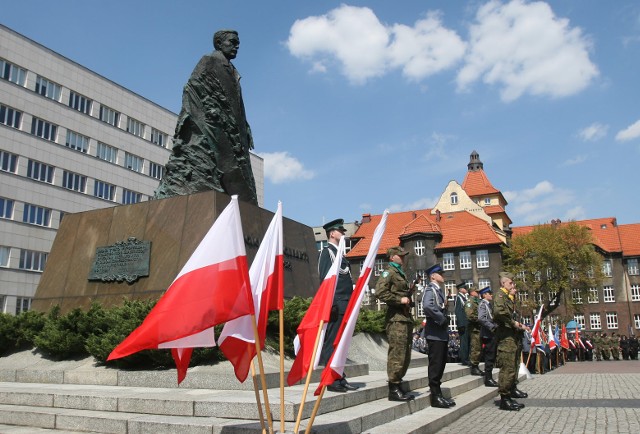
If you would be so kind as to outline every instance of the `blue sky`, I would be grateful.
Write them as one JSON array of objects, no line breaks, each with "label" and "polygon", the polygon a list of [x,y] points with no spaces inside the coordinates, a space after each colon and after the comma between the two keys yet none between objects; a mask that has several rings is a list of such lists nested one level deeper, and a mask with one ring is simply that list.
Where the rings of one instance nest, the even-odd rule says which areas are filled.
[{"label": "blue sky", "polygon": [[200,57],[212,49],[212,32],[229,27],[239,31],[242,46],[234,63],[242,75],[243,96],[257,152],[265,158],[265,207],[273,211],[281,199],[285,216],[312,226],[340,217],[348,221],[359,220],[362,214],[432,207],[450,180],[463,181],[471,151],[476,150],[493,185],[502,191],[509,202],[507,210],[515,225],[615,216],[620,224],[640,222],[637,172],[640,155],[640,1],[560,0],[547,2],[418,0],[396,1],[205,1],[122,1],[25,0],[3,4],[1,23],[176,113],[180,110],[182,88]]}]

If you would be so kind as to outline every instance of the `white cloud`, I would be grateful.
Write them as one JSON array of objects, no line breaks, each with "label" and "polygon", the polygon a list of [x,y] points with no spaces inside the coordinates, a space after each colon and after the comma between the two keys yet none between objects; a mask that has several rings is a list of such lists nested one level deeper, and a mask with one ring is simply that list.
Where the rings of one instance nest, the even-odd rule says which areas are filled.
[{"label": "white cloud", "polygon": [[584,215],[584,210],[579,207],[566,208],[576,203],[575,195],[569,190],[557,188],[551,183],[545,180],[538,183],[532,188],[519,191],[507,191],[503,193],[509,204],[509,214],[515,217],[513,220],[521,221],[525,224],[532,224],[543,223],[555,218],[564,217],[565,220],[569,218],[578,218]]},{"label": "white cloud", "polygon": [[263,153],[257,154],[264,159],[264,167],[265,177],[275,184],[280,184],[295,181],[312,179],[316,174],[312,171],[304,168],[303,164],[294,157],[290,156],[288,152],[276,152],[274,153]]},{"label": "white cloud", "polygon": [[474,82],[481,79],[484,83],[500,85],[502,101],[510,102],[525,94],[561,97],[574,94],[582,90],[598,75],[598,69],[589,59],[590,43],[578,27],[570,28],[568,20],[556,17],[548,4],[543,2],[526,3],[521,0],[514,0],[506,4],[498,1],[491,1],[479,8],[475,23],[471,25],[469,47],[464,66],[458,73],[457,81],[459,90],[466,90]]},{"label": "white cloud", "polygon": [[382,23],[370,8],[343,5],[323,15],[308,17],[295,22],[291,28],[286,45],[293,56],[311,61],[313,72],[326,71],[337,62],[342,72],[352,83],[361,84],[372,78],[381,76],[396,68],[401,69],[404,76],[413,80],[418,80],[453,66],[464,54],[465,44],[454,31],[444,28],[437,13],[429,13],[426,18],[417,21],[413,27],[402,24],[387,26]]},{"label": "white cloud", "polygon": [[418,210],[422,209],[431,208],[437,204],[439,197],[435,198],[421,198],[417,200],[407,204],[393,204],[388,207],[390,212],[396,212],[414,210]]},{"label": "white cloud", "polygon": [[583,163],[587,160],[587,156],[585,155],[578,155],[575,157],[567,160],[560,165],[563,166],[569,166],[578,165]]},{"label": "white cloud", "polygon": [[620,131],[616,135],[616,141],[625,141],[634,139],[640,137],[640,119],[625,129]]},{"label": "white cloud", "polygon": [[585,141],[596,141],[601,139],[605,137],[607,133],[608,129],[608,125],[604,125],[596,122],[581,130],[580,130],[578,134],[581,139]]}]

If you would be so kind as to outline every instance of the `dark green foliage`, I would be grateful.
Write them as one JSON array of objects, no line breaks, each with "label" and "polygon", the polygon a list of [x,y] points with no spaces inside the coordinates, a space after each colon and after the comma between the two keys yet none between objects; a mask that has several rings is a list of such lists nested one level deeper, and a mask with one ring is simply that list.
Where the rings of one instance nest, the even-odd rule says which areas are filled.
[{"label": "dark green foliage", "polygon": [[40,334],[44,327],[46,320],[45,316],[42,312],[32,311],[27,311],[16,316],[17,341],[16,344],[17,348],[29,348],[35,346],[35,339],[38,334]]},{"label": "dark green foliage", "polygon": [[367,333],[376,334],[385,332],[385,319],[386,311],[382,310],[378,311],[362,309],[360,312],[356,325],[354,333]]},{"label": "dark green foliage", "polygon": [[85,346],[85,341],[94,329],[94,325],[91,320],[95,315],[95,310],[101,308],[92,306],[92,310],[86,313],[77,307],[65,315],[61,315],[59,306],[54,306],[47,315],[41,332],[35,337],[34,342],[39,351],[51,358],[60,360],[69,358],[84,357],[88,355]]},{"label": "dark green foliage", "polygon": [[15,316],[2,313],[4,314],[0,314],[0,355],[13,350],[16,348],[17,338],[17,320]]},{"label": "dark green foliage", "polygon": [[[284,331],[284,350],[286,355],[293,357],[294,353],[293,341],[296,335],[297,328],[307,311],[312,300],[311,298],[302,298],[296,296],[284,303],[283,315]],[[265,345],[279,350],[279,311],[271,311],[269,317],[267,331],[267,337]]]}]

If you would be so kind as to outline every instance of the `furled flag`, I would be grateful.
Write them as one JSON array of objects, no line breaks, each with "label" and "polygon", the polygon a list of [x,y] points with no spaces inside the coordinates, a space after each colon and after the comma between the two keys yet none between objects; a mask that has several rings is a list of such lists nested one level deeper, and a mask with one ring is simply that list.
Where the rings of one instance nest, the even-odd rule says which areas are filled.
[{"label": "furled flag", "polygon": [[576,343],[582,347],[584,349],[586,349],[584,344],[580,336],[579,330],[579,326],[577,327],[576,328],[575,335],[575,339]]},{"label": "furled flag", "polygon": [[543,308],[544,305],[541,305],[538,315],[535,318],[534,326],[531,333],[531,347],[535,346],[540,347],[545,347],[541,340],[541,320]]},{"label": "furled flag", "polygon": [[[278,310],[283,308],[283,277],[284,271],[283,252],[282,205],[278,202],[278,208],[266,232],[249,272],[251,283],[256,320],[260,342],[260,347],[264,348],[268,315],[269,310]],[[256,355],[255,338],[251,316],[247,315],[233,320],[226,323],[218,339],[219,348],[233,365],[236,376],[240,382],[244,382],[247,377],[251,362]]]},{"label": "furled flag", "polygon": [[565,349],[569,349],[570,343],[569,345],[569,340],[567,334],[566,326],[563,324],[562,326],[560,342],[560,346]]},{"label": "furled flag", "polygon": [[[339,267],[343,257],[345,248],[345,238],[341,237],[335,260],[321,284],[306,313],[297,329],[297,335],[293,345],[296,347],[296,357],[287,378],[287,384],[290,386],[298,382],[306,376],[311,366],[311,359],[313,354],[320,321],[324,321],[322,333],[319,339],[319,343],[316,352],[318,356],[321,353],[324,333],[330,314],[336,287]],[[314,359],[314,368],[317,367],[319,356]]]},{"label": "furled flag", "polygon": [[386,227],[387,216],[389,212],[386,209],[381,220],[374,232],[368,253],[363,263],[362,270],[351,297],[335,342],[336,347],[327,365],[322,373],[320,383],[314,394],[319,395],[323,386],[327,386],[331,384],[336,380],[342,378],[353,334],[366,288],[373,268],[380,243]]},{"label": "furled flag", "polygon": [[216,346],[212,326],[246,315],[254,314],[246,256],[237,196],[232,196],[231,202],[219,216],[168,289],[149,313],[141,325],[111,352],[107,360],[118,359],[146,349],[171,348],[178,368],[178,383],[182,380],[186,374],[192,347],[197,346]]},{"label": "furled flag", "polygon": [[561,345],[560,334],[560,330],[558,326],[558,324],[556,324],[553,336],[557,346],[560,347]]},{"label": "furled flag", "polygon": [[549,340],[548,345],[549,343],[549,349],[552,350],[556,348],[558,346],[554,336],[551,324],[549,324],[549,329],[548,334]]}]

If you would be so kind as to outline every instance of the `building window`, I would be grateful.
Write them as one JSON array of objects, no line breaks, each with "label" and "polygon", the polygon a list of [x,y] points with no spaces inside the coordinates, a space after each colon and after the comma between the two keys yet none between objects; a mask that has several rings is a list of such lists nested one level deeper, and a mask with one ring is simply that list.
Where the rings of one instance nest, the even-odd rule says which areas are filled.
[{"label": "building window", "polygon": [[636,329],[640,329],[640,314],[634,314],[634,324]]},{"label": "building window", "polygon": [[67,189],[83,193],[85,192],[86,182],[86,176],[71,172],[67,171],[63,171],[63,181],[62,186]]},{"label": "building window", "polygon": [[456,192],[452,192],[450,195],[450,199],[451,205],[457,205],[458,203],[458,196]]},{"label": "building window", "polygon": [[423,256],[425,252],[425,245],[423,240],[417,240],[415,241],[414,250],[416,255],[419,256]]},{"label": "building window", "polygon": [[126,152],[125,155],[125,167],[136,172],[142,172],[143,164],[143,160],[142,158],[130,153]]},{"label": "building window", "polygon": [[604,302],[615,302],[614,290],[612,286],[605,286],[603,289],[603,296]]},{"label": "building window", "polygon": [[164,166],[151,162],[149,162],[149,176],[153,177],[153,178],[161,180],[163,178]]},{"label": "building window", "polygon": [[629,259],[627,260],[628,274],[631,275],[639,275],[638,259]]},{"label": "building window", "polygon": [[476,252],[476,256],[477,268],[488,268],[489,266],[489,255],[488,250],[477,250]]},{"label": "building window", "polygon": [[607,312],[606,314],[607,328],[611,330],[612,329],[618,329],[618,320],[617,313],[613,312]]},{"label": "building window", "polygon": [[158,130],[152,127],[151,132],[151,140],[150,140],[152,143],[165,148],[167,147],[167,135]]},{"label": "building window", "polygon": [[374,275],[376,276],[380,276],[384,270],[385,263],[384,259],[377,259],[375,260],[374,269]]},{"label": "building window", "polygon": [[66,146],[71,149],[76,150],[83,153],[87,153],[88,148],[89,144],[89,138],[83,135],[74,132],[70,130],[67,131]]},{"label": "building window", "polygon": [[640,285],[638,284],[632,284],[631,287],[631,300],[634,301],[640,301]]},{"label": "building window", "polygon": [[516,277],[519,280],[523,282],[526,282],[526,274],[524,270],[522,270],[517,272]]},{"label": "building window", "polygon": [[11,250],[11,248],[6,246],[0,246],[0,267],[8,267],[9,265],[9,261]]},{"label": "building window", "polygon": [[135,135],[135,136],[142,137],[144,136],[144,132],[145,124],[141,123],[141,122],[129,117],[127,119],[127,132],[128,132]]},{"label": "building window", "polygon": [[544,295],[542,291],[536,291],[534,295],[535,297],[535,299],[538,304],[542,304],[544,300]]},{"label": "building window", "polygon": [[94,184],[94,196],[111,201],[113,201],[115,194],[115,186],[102,181],[96,180]]},{"label": "building window", "polygon": [[21,297],[17,297],[15,314],[18,315],[21,313],[25,312],[30,310],[31,302],[32,298]]},{"label": "building window", "polygon": [[460,252],[459,256],[460,268],[461,269],[470,269],[472,268],[471,261],[471,252],[467,251],[463,252]]},{"label": "building window", "polygon": [[444,253],[442,256],[442,265],[444,270],[455,270],[455,263],[454,254],[452,253]]},{"label": "building window", "polygon": [[585,328],[585,316],[582,314],[576,314],[574,317],[574,319],[578,325],[580,330],[584,330]]},{"label": "building window", "polygon": [[448,331],[457,331],[457,319],[454,312],[449,312],[448,314],[449,320]]},{"label": "building window", "polygon": [[19,265],[19,269],[25,270],[36,271],[43,271],[44,269],[47,257],[47,253],[43,252],[39,252],[27,250],[21,250],[20,255]]},{"label": "building window", "polygon": [[604,260],[602,266],[602,271],[605,277],[610,277],[612,276],[612,264],[611,260]]},{"label": "building window", "polygon": [[26,70],[10,63],[0,58],[0,76],[4,79],[19,85],[24,86],[26,75]]},{"label": "building window", "polygon": [[590,316],[590,326],[591,330],[600,330],[602,326],[601,323],[601,317],[600,313],[591,313]]},{"label": "building window", "polygon": [[31,134],[44,139],[55,142],[56,140],[57,129],[57,125],[34,117],[31,128]]},{"label": "building window", "polygon": [[598,303],[599,303],[599,297],[598,290],[599,289],[591,287],[593,288],[589,288],[588,293],[588,302],[593,304]]},{"label": "building window", "polygon": [[51,99],[59,102],[61,93],[61,86],[46,79],[40,76],[37,76],[35,89],[36,93],[37,93]]},{"label": "building window", "polygon": [[46,227],[50,227],[51,215],[51,211],[50,209],[26,203],[25,202],[23,212],[23,222]]},{"label": "building window", "polygon": [[11,173],[16,173],[17,165],[17,155],[4,151],[0,151],[0,170]]},{"label": "building window", "polygon": [[117,149],[102,142],[98,142],[96,156],[98,158],[115,164],[117,160]]},{"label": "building window", "polygon": [[[327,240],[323,240],[321,241],[317,241],[316,244],[317,247],[319,252],[322,252],[323,249],[328,246],[328,242]],[[362,260],[360,269],[362,272],[362,266],[363,262]]]},{"label": "building window", "polygon": [[486,278],[482,278],[478,280],[478,289],[480,290],[491,286],[490,279]]},{"label": "building window", "polygon": [[14,202],[13,200],[0,197],[0,218],[8,219],[12,219]]},{"label": "building window", "polygon": [[572,300],[574,304],[581,304],[583,303],[582,296],[581,292],[579,288],[573,288],[572,291]]},{"label": "building window", "polygon": [[141,201],[142,197],[141,193],[139,193],[125,189],[123,189],[122,204],[132,204],[137,203]]},{"label": "building window", "polygon": [[518,291],[516,295],[519,301],[523,302],[528,301],[529,296],[528,292],[524,291]]},{"label": "building window", "polygon": [[28,160],[27,177],[32,179],[51,184],[53,181],[54,167],[49,165],[32,160]]},{"label": "building window", "polygon": [[7,106],[0,105],[0,123],[18,129],[20,128],[20,123],[22,112],[19,111]]},{"label": "building window", "polygon": [[555,305],[555,301],[554,301],[557,296],[558,292],[557,291],[549,290],[549,301],[551,302],[550,305],[553,306]]},{"label": "building window", "polygon": [[484,205],[487,206],[491,204],[491,198],[484,198]]},{"label": "building window", "polygon": [[448,300],[454,300],[457,294],[456,282],[452,280],[448,280],[450,281],[445,281],[444,286],[445,290],[445,294],[448,294]]},{"label": "building window", "polygon": [[120,113],[110,108],[105,106],[100,106],[100,114],[99,119],[104,122],[117,127],[119,126]]},{"label": "building window", "polygon": [[86,114],[90,115],[93,101],[71,90],[69,98],[69,107]]}]

